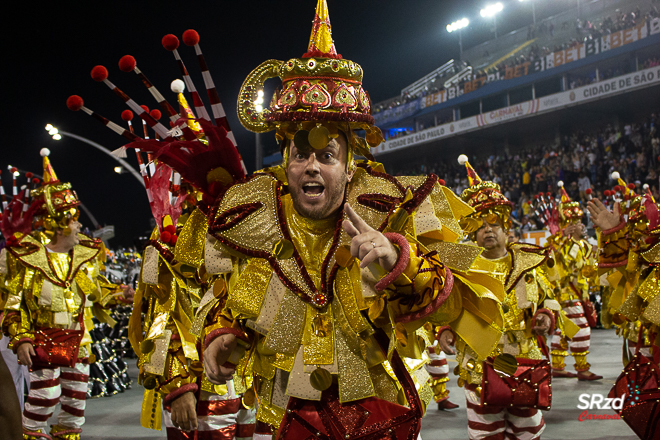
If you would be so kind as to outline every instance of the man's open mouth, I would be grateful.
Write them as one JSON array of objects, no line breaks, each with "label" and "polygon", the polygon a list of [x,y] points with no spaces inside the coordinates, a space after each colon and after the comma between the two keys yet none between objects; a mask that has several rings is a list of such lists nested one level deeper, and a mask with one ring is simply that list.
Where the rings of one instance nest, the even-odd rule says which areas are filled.
[{"label": "man's open mouth", "polygon": [[319,183],[307,183],[302,186],[302,188],[304,193],[309,197],[318,197],[322,195],[324,191],[324,186]]}]

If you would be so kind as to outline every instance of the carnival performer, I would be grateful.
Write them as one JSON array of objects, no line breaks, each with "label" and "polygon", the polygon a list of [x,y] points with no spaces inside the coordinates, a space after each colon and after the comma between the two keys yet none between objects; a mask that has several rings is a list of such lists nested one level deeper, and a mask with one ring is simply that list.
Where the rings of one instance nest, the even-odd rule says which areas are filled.
[{"label": "carnival performer", "polygon": [[[5,192],[4,186],[0,185],[0,197],[2,201],[0,207],[0,230],[4,239],[0,253],[0,310],[4,310],[8,295],[7,289],[5,288],[7,271],[7,259],[6,240],[18,232],[22,234],[30,233],[32,229],[32,223],[35,207],[29,208],[29,191],[41,181],[30,172],[23,174],[27,181],[23,186],[19,185],[17,178],[21,173],[13,166],[10,170],[12,181],[12,191]],[[9,347],[9,338],[0,336],[0,354],[3,358],[13,380],[21,411],[24,405],[24,396],[26,392],[26,381],[29,386],[29,372],[27,366],[19,364],[16,354]],[[12,196],[8,201],[8,194]]]},{"label": "carnival performer", "polygon": [[[224,438],[237,440],[252,438],[255,423],[254,398],[250,399],[244,395],[246,389],[231,379],[222,384],[212,384],[204,374],[196,336],[192,331],[195,310],[201,305],[205,293],[218,277],[210,272],[200,259],[191,262],[186,256],[197,221],[207,219],[196,209],[198,192],[167,165],[155,159],[149,162],[137,151],[154,218],[158,226],[154,230],[150,243],[146,248],[132,316],[129,323],[129,338],[136,353],[139,353],[140,381],[145,388],[141,418],[142,426],[161,430],[161,398],[164,408],[164,422],[168,439],[188,439],[187,431],[196,431],[196,438],[201,440],[218,438],[220,432]],[[173,90],[177,91],[182,118],[199,139],[207,140],[204,131],[194,120],[194,115],[182,93],[183,81],[175,80]],[[126,114],[122,115],[124,120],[130,120],[131,115]],[[183,233],[184,227],[190,219],[190,223]],[[215,298],[212,288],[209,296]]]},{"label": "carnival performer", "polygon": [[[575,377],[584,381],[599,380],[603,377],[590,371],[590,365],[587,361],[590,344],[591,327],[585,315],[585,305],[588,311],[594,311],[589,299],[589,288],[597,283],[596,274],[595,257],[592,245],[584,238],[585,228],[582,222],[584,214],[578,202],[572,201],[563,186],[563,182],[559,181],[560,202],[554,208],[557,212],[551,217],[558,220],[558,227],[553,235],[548,238],[548,245],[553,251],[557,265],[556,269],[560,278],[558,282],[560,289],[558,299],[567,317],[581,330],[569,340],[556,329],[552,339],[551,351],[553,372],[553,377],[571,378]],[[564,361],[569,349],[575,361],[574,367],[577,374],[566,370]]]},{"label": "carnival performer", "polygon": [[619,328],[618,333],[623,336],[626,346],[624,364],[633,355],[638,342],[642,353],[648,357],[654,357],[657,364],[660,360],[660,351],[656,337],[660,329],[660,315],[657,311],[660,304],[658,285],[660,275],[657,270],[657,266],[660,262],[658,242],[660,238],[660,224],[657,205],[647,186],[642,196],[634,193],[634,184],[627,184],[615,170],[610,177],[618,183],[610,193],[613,205],[611,210],[599,200],[594,199],[587,204],[593,223],[597,228],[599,239],[599,257],[598,272],[603,284],[611,291],[608,303],[608,311],[611,315],[613,324]]},{"label": "carnival performer", "polygon": [[[109,71],[103,66],[94,66],[91,77],[107,85],[121,97],[131,109],[121,113],[128,126],[127,130],[86,108],[81,97],[72,94],[67,101],[68,109],[84,111],[133,143],[147,191],[152,213],[157,225],[145,250],[137,295],[129,326],[129,338],[134,351],[139,355],[140,382],[145,388],[141,416],[141,426],[159,430],[164,422],[169,439],[187,439],[191,430],[199,440],[219,438],[252,439],[255,426],[254,394],[250,375],[243,374],[236,382],[231,377],[212,383],[203,371],[201,337],[203,318],[195,319],[195,309],[208,310],[209,305],[224,304],[227,291],[224,268],[209,259],[204,260],[207,217],[215,198],[233,182],[244,179],[246,171],[199,45],[199,34],[191,29],[183,33],[183,43],[196,48],[198,60],[203,71],[214,117],[213,124],[178,53],[179,39],[170,33],[162,39],[163,47],[174,53],[184,79],[172,81],[171,88],[177,95],[179,111],[175,110],[137,66],[135,58],[127,54],[119,60],[121,71],[136,73],[170,119],[171,131],[159,122],[161,110],[145,110],[107,79]],[[133,110],[142,120],[144,138],[139,137],[132,128]],[[186,86],[193,97],[195,109],[190,108],[183,94]],[[125,156],[128,145],[115,150],[114,155]],[[161,421],[161,402],[165,410]]]},{"label": "carnival performer", "polygon": [[[466,155],[460,155],[459,163],[466,166],[470,186],[462,193],[462,199],[476,211],[463,220],[463,224],[473,240],[485,250],[472,266],[472,271],[492,274],[502,283],[505,293],[503,303],[505,331],[492,355],[496,366],[498,357],[509,355],[509,362],[514,362],[513,371],[516,372],[516,363],[531,360],[532,368],[548,367],[544,382],[531,385],[532,389],[550,386],[550,370],[546,363],[547,348],[542,337],[552,333],[557,322],[562,326],[566,320],[560,313],[560,307],[553,295],[554,262],[549,251],[534,245],[525,243],[507,243],[508,233],[511,226],[510,216],[512,204],[501,192],[499,185],[490,181],[482,181],[470,164]],[[487,365],[475,361],[473,352],[448,327],[439,336],[439,344],[443,351],[453,353],[452,345],[456,344],[458,366],[455,371],[459,376],[459,386],[464,386],[468,412],[468,434],[470,439],[503,438],[538,439],[546,427],[539,406],[549,406],[549,402],[543,403],[536,396],[525,406],[518,403],[512,406],[507,402],[489,398],[493,384],[483,380]]]},{"label": "carnival performer", "polygon": [[[6,283],[8,294],[2,326],[3,332],[11,338],[9,346],[17,353],[19,362],[30,367],[30,390],[23,413],[23,439],[41,439],[78,440],[85,420],[84,414],[89,368],[88,344],[92,341],[87,330],[93,327],[92,314],[102,321],[110,318],[104,308],[133,295],[131,287],[111,284],[100,275],[101,259],[106,256],[101,242],[80,234],[78,199],[70,184],[59,181],[49,161],[47,148],[42,150],[44,174],[42,186],[32,192],[32,207],[38,207],[36,229],[32,235],[16,233],[7,240],[7,268]],[[57,424],[47,433],[46,424],[58,402],[61,406]]]},{"label": "carnival performer", "polygon": [[[424,364],[424,322],[453,325],[481,353],[491,351],[501,336],[501,311],[497,297],[484,288],[477,289],[449,266],[464,264],[467,270],[480,251],[457,243],[463,234],[457,219],[472,210],[438,182],[437,176],[394,178],[384,173],[382,166],[369,160],[357,162],[355,156],[371,157],[368,147],[382,142],[380,130],[373,125],[369,98],[362,86],[361,66],[339,57],[332,41],[326,1],[319,0],[308,51],[303,57],[286,61],[266,61],[249,75],[239,94],[238,117],[248,130],[263,132],[275,129],[283,157],[283,166],[265,170],[229,188],[216,202],[210,216],[206,258],[224,259],[230,278],[227,302],[206,314],[204,364],[208,377],[219,382],[233,375],[238,359],[251,361],[259,406],[256,419],[277,430],[277,438],[298,439],[310,436],[350,437],[359,433],[396,438],[416,438],[424,406],[432,397]],[[268,111],[257,112],[253,104],[265,78],[279,75],[283,83]],[[366,131],[366,141],[354,135],[358,128]],[[347,413],[361,414],[357,422],[350,422]],[[453,248],[455,256],[442,260]]]}]

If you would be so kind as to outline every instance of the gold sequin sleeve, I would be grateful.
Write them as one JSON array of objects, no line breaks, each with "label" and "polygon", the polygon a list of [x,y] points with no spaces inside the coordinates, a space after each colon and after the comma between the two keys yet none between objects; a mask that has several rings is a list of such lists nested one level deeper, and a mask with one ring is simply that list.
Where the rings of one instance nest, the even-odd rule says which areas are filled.
[{"label": "gold sequin sleeve", "polygon": [[4,308],[4,313],[2,323],[2,332],[10,337],[9,348],[15,350],[21,341],[34,341],[34,324],[33,317],[36,310],[36,306],[38,299],[35,300],[32,290],[34,285],[35,271],[20,264],[21,263],[8,252],[7,259],[6,290],[7,298]]}]

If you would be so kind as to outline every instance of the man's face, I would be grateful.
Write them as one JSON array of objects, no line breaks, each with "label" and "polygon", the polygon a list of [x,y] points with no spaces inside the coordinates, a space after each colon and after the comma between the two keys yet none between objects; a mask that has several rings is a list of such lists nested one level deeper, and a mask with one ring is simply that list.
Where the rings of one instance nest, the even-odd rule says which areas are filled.
[{"label": "man's face", "polygon": [[303,148],[298,149],[291,139],[289,161],[286,169],[290,192],[295,210],[302,216],[312,219],[323,219],[331,217],[340,207],[343,201],[346,185],[352,177],[353,173],[347,174],[347,143],[345,135],[341,134],[336,138],[331,140],[325,148],[319,150]]},{"label": "man's face", "polygon": [[499,219],[494,223],[489,223],[484,218],[484,225],[477,231],[476,236],[477,244],[488,251],[493,250],[505,249],[508,236],[508,234],[503,228]]},{"label": "man's face", "polygon": [[57,244],[60,245],[67,250],[71,250],[75,245],[79,244],[79,239],[77,234],[79,233],[81,228],[81,224],[76,220],[71,220],[68,227],[71,229],[71,234],[67,235],[64,235],[62,230],[58,230],[57,235]]}]

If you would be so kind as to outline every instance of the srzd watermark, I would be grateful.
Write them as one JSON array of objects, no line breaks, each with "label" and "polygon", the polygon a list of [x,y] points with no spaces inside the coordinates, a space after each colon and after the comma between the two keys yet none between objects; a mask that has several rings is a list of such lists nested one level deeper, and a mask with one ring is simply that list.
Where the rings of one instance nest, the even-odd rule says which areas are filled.
[{"label": "srzd watermark", "polygon": [[579,403],[576,408],[584,410],[579,416],[578,419],[580,422],[588,420],[616,420],[620,419],[619,414],[599,414],[591,413],[588,411],[596,408],[600,410],[604,410],[608,409],[613,410],[621,410],[623,406],[625,395],[615,398],[606,397],[601,394],[591,394],[583,393],[578,398]]}]

